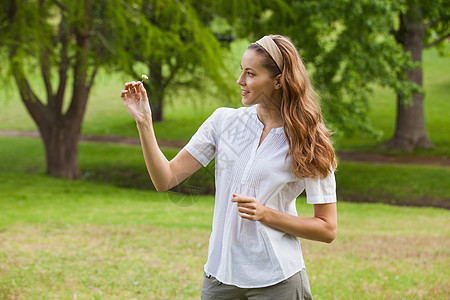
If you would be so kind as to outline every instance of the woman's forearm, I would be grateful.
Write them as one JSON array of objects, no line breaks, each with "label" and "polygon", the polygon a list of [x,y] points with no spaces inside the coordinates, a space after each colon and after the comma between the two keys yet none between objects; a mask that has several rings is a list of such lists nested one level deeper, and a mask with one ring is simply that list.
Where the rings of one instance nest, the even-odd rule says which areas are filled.
[{"label": "woman's forearm", "polygon": [[163,191],[170,188],[171,175],[170,164],[158,146],[153,127],[151,117],[136,122],[139,133],[141,145],[147,169],[151,179],[157,191]]},{"label": "woman's forearm", "polygon": [[159,148],[154,132],[153,127],[150,107],[146,91],[141,82],[126,82],[121,93],[121,98],[125,106],[132,117],[136,122],[139,134],[144,157],[148,172],[156,190],[161,191],[167,190],[182,182],[185,179],[201,167],[201,164],[187,151],[183,149],[178,153],[176,157],[169,162]]},{"label": "woman's forearm", "polygon": [[305,218],[292,215],[264,206],[253,197],[233,193],[231,201],[236,203],[239,215],[243,218],[254,221],[259,221],[271,227],[298,237],[330,243],[334,240],[337,230],[337,208],[336,203],[314,204],[314,218]]},{"label": "woman's forearm", "polygon": [[171,161],[168,161],[160,149],[157,142],[153,128],[151,117],[148,117],[136,122],[139,134],[144,157],[148,172],[153,183],[157,191],[165,191],[179,184],[202,166],[190,153],[183,148]]},{"label": "woman's forearm", "polygon": [[270,226],[279,230],[301,238],[319,241],[329,243],[333,241],[336,235],[336,227],[333,223],[318,217],[306,218],[286,214],[276,210],[268,208],[263,219],[260,221]]}]

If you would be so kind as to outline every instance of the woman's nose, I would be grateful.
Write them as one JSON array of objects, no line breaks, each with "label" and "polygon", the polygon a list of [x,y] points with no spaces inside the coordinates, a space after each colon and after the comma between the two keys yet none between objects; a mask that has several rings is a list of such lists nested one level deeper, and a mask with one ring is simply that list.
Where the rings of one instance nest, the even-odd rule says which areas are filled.
[{"label": "woman's nose", "polygon": [[237,84],[242,86],[243,85],[245,84],[243,80],[243,73],[241,73],[236,82]]}]

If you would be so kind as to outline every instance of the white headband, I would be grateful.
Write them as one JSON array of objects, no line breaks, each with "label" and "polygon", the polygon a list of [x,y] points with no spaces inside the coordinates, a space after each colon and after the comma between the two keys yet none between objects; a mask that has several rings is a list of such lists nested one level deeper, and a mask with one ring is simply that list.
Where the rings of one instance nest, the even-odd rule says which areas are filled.
[{"label": "white headband", "polygon": [[270,36],[264,36],[264,37],[257,41],[255,43],[263,47],[270,56],[275,62],[281,72],[283,69],[283,58],[280,50],[277,45]]}]

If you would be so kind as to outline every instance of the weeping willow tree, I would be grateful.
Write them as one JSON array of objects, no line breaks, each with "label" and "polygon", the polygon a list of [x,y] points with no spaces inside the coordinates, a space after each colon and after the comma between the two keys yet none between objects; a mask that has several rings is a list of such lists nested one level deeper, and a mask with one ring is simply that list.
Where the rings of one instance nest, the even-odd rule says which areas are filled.
[{"label": "weeping willow tree", "polygon": [[135,66],[141,64],[148,66],[151,84],[148,88],[154,110],[155,118],[162,118],[162,105],[165,91],[170,83],[177,81],[183,84],[190,83],[181,79],[180,74],[190,74],[189,80],[196,83],[195,71],[202,67],[220,85],[222,76],[219,70],[221,65],[220,46],[213,36],[202,23],[188,2],[172,0],[149,1],[143,0],[122,1],[118,0],[101,1],[85,0],[69,0],[65,1],[49,0],[30,1],[26,0],[6,0],[0,2],[0,47],[8,56],[10,74],[14,79],[24,105],[39,129],[45,147],[47,171],[52,176],[76,179],[81,175],[78,163],[78,141],[81,133],[82,123],[91,89],[94,83],[98,69],[103,66],[122,69],[139,79],[141,74],[136,74]]},{"label": "weeping willow tree", "polygon": [[[90,91],[93,85],[98,68],[112,59],[110,47],[120,47],[121,39],[125,34],[126,23],[124,17],[117,13],[116,9],[122,7],[122,1],[93,1],[89,0],[77,1],[37,1],[12,0],[3,2],[0,17],[1,32],[0,45],[8,53],[10,72],[20,93],[21,99],[31,117],[37,125],[45,147],[47,170],[49,175],[74,179],[81,177],[78,165],[78,141]],[[39,81],[30,77],[39,77]]]},{"label": "weeping willow tree", "polygon": [[121,67],[134,78],[140,78],[138,70],[142,70],[142,65],[146,66],[150,80],[143,83],[148,92],[154,122],[163,120],[163,110],[165,97],[167,89],[171,87],[187,87],[197,89],[204,88],[206,78],[217,87],[226,94],[230,93],[228,86],[225,82],[226,72],[222,60],[222,49],[217,39],[205,23],[213,19],[214,11],[202,11],[198,14],[199,9],[210,5],[210,1],[144,0],[132,7],[132,17],[129,25],[135,28],[132,36],[132,40],[123,50],[132,56],[134,64],[130,64],[127,60]]},{"label": "weeping willow tree", "polygon": [[[19,90],[22,102],[39,129],[45,148],[48,175],[75,179],[80,177],[78,162],[78,141],[89,95],[99,68],[105,66],[126,71],[136,79],[141,78],[137,66],[146,66],[151,79],[147,86],[155,120],[161,120],[163,116],[163,104],[165,92],[171,84],[199,86],[200,74],[213,78],[213,82],[227,91],[223,81],[221,49],[219,43],[202,22],[212,18],[211,10],[199,17],[189,1],[164,0],[155,1],[139,0],[126,1],[116,0],[103,1],[79,0],[58,1],[54,0],[10,0],[0,2],[0,46],[8,55],[10,72]],[[195,5],[208,6],[208,1],[199,1]],[[30,79],[37,76],[42,80]]]}]

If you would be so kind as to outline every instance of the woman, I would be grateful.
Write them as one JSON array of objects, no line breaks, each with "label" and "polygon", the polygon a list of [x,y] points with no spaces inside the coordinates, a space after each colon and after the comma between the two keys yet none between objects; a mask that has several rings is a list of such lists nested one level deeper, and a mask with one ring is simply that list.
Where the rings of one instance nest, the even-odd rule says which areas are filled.
[{"label": "woman", "polygon": [[[242,72],[236,83],[241,86],[242,103],[247,106],[236,109],[219,108],[205,121],[186,146],[169,163],[160,150],[155,139],[146,91],[140,82],[126,83],[121,97],[130,114],[136,121],[148,171],[155,186],[158,191],[170,189],[215,158],[216,176],[216,190],[213,223],[209,246],[208,260],[204,267],[205,275],[202,292],[202,299],[312,299],[298,237],[330,243],[336,237],[337,219],[334,170],[337,164],[329,133],[325,126],[306,71],[297,50],[289,39],[278,35],[269,35],[250,45],[242,56],[241,66]],[[294,200],[306,189],[307,202],[314,205],[314,218],[298,217]]]}]

